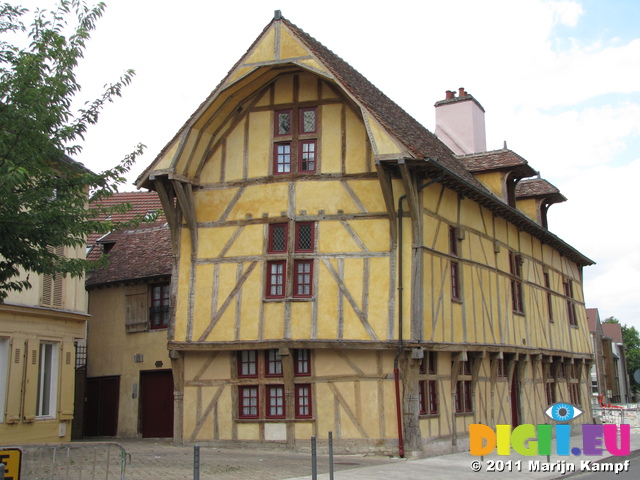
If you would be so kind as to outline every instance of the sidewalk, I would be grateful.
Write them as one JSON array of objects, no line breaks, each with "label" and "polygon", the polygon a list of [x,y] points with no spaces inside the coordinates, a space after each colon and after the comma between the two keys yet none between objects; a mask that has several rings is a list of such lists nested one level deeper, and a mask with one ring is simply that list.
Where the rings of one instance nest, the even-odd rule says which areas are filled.
[{"label": "sidewalk", "polygon": [[[462,478],[473,480],[490,479],[494,480],[502,478],[506,480],[523,478],[548,479],[564,478],[573,473],[568,471],[564,474],[557,469],[553,472],[536,472],[530,471],[530,461],[539,461],[540,465],[547,462],[547,457],[525,457],[515,453],[508,457],[498,455],[494,453],[483,458],[471,456],[469,452],[459,453],[383,465],[359,468],[347,471],[341,472],[333,477],[340,480],[388,480],[392,478],[402,480],[423,480],[427,478],[431,480],[448,480]],[[596,461],[609,457],[608,453],[599,457],[594,456],[562,457],[552,454],[549,459],[550,463],[560,462],[559,466],[571,463],[576,465],[576,472],[580,473],[580,463],[584,460]],[[640,449],[640,432],[631,432],[631,451]],[[601,480],[614,479],[618,477],[613,473],[603,472],[598,475]],[[571,446],[582,446],[582,435],[571,437]],[[472,468],[473,461],[479,461],[482,469],[476,473]],[[288,480],[311,480],[311,475],[299,477],[289,477]],[[502,471],[486,471],[493,461],[494,467],[503,467]],[[329,480],[329,474],[320,474],[317,480]],[[555,453],[555,438],[551,451]],[[499,460],[505,464],[495,465]]]},{"label": "sidewalk", "polygon": [[[493,479],[503,479],[508,480],[529,477],[544,479],[566,478],[571,472],[562,475],[563,471],[539,472],[530,471],[530,462],[539,462],[541,466],[547,462],[547,457],[525,457],[515,453],[508,457],[492,454],[482,458],[471,456],[469,451],[417,460],[410,460],[372,455],[334,455],[334,479],[339,480],[408,480],[428,478],[432,480],[465,478],[470,480]],[[311,453],[299,453],[284,449],[260,449],[243,446],[221,448],[200,446],[200,480],[232,479],[251,480],[311,480]],[[167,439],[147,439],[143,440],[117,440],[131,456],[131,462],[126,469],[126,480],[193,480],[193,446],[176,447]],[[600,457],[563,457],[551,455],[548,462],[561,465],[576,464],[576,470],[580,471],[580,462],[584,460],[599,460],[610,456],[606,454]],[[317,455],[318,480],[329,480],[329,455]],[[631,435],[631,451],[640,449],[640,433],[635,428]],[[582,436],[572,436],[571,446],[582,446]],[[600,473],[599,479],[617,478],[615,473]],[[472,462],[480,462],[481,470],[477,472],[472,471]],[[486,471],[492,463],[503,471]],[[552,449],[555,453],[555,440]],[[613,463],[614,459],[604,461]]]}]

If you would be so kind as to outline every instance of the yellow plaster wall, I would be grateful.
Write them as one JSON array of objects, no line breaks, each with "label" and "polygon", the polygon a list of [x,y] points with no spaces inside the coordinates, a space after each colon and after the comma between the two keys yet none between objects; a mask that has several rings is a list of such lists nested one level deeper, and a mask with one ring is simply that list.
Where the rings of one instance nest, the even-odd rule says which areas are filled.
[{"label": "yellow plaster wall", "polygon": [[516,203],[516,208],[536,222],[540,223],[540,220],[538,216],[539,207],[538,206],[538,200],[534,199],[526,199],[522,200],[518,200]]},{"label": "yellow plaster wall", "polygon": [[503,189],[504,181],[504,172],[497,172],[481,173],[474,173],[474,177],[487,187],[491,192],[499,198],[502,199],[504,198],[504,193]]},{"label": "yellow plaster wall", "polygon": [[260,42],[257,42],[253,52],[246,58],[245,64],[262,62],[272,60],[274,59],[275,31],[273,27],[265,33]]},{"label": "yellow plaster wall", "polygon": [[[323,105],[319,107],[320,117],[322,120],[322,136],[320,140],[320,147],[321,155],[320,166],[322,173],[340,173],[342,169],[342,159],[341,146],[342,136],[341,131],[343,106],[338,104],[330,104],[328,105]],[[324,128],[325,125],[332,125],[334,128]]]},{"label": "yellow plaster wall", "polygon": [[273,145],[270,139],[269,135],[265,135],[265,132],[272,131],[273,127],[272,123],[273,115],[271,112],[251,112],[249,120],[248,147],[249,152],[248,165],[248,177],[252,178],[266,175],[269,170],[269,163],[271,159],[273,150]]},{"label": "yellow plaster wall", "polygon": [[[126,295],[147,294],[149,288],[147,284],[141,283],[136,285],[112,287],[92,290],[90,294],[90,307],[89,312],[92,316],[88,323],[88,332],[87,349],[88,353],[87,370],[87,377],[120,376],[120,391],[118,417],[118,436],[126,438],[138,436],[139,397],[133,398],[134,387],[139,391],[140,371],[165,370],[172,367],[167,348],[167,329],[162,329],[133,333],[127,333],[125,329],[126,307]],[[134,362],[134,354],[142,354],[143,362]]]},{"label": "yellow plaster wall", "polygon": [[[7,372],[7,394],[4,411],[0,412],[3,421],[0,425],[0,444],[53,443],[70,441],[73,406],[75,352],[74,341],[84,338],[86,315],[16,305],[5,303],[0,306],[0,337],[9,340],[9,346]],[[39,355],[40,344],[44,340],[58,343],[58,382],[56,386],[56,409],[52,418],[37,418],[36,413]],[[35,364],[30,360],[35,359]]]},{"label": "yellow plaster wall", "polygon": [[304,56],[308,56],[308,52],[302,46],[289,32],[284,26],[280,26],[280,58],[292,58]]}]

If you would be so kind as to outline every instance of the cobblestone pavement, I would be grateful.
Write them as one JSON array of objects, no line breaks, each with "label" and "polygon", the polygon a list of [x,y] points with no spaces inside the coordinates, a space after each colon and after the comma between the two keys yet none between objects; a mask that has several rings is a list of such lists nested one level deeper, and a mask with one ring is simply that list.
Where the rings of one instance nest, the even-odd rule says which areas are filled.
[{"label": "cobblestone pavement", "polygon": [[[247,479],[276,480],[311,475],[311,454],[294,452],[282,449],[232,448],[209,447],[202,445],[200,449],[200,479]],[[126,466],[126,480],[168,480],[193,479],[193,464],[194,450],[193,446],[173,446],[170,440],[158,439],[131,440],[120,439],[116,440],[131,456],[131,463]],[[334,472],[368,466],[373,466],[406,461],[401,459],[374,455],[334,455]],[[317,467],[319,474],[329,472],[329,457],[325,454],[318,454]]]}]

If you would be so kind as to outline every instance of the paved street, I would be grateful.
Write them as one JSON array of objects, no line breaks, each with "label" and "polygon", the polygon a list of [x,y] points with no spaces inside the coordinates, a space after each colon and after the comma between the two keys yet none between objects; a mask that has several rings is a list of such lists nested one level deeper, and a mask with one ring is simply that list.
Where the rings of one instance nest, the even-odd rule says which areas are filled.
[{"label": "paved street", "polygon": [[[474,480],[503,478],[507,480],[529,477],[544,479],[566,478],[569,474],[563,475],[557,470],[550,472],[530,472],[529,460],[546,463],[547,457],[523,457],[514,453],[509,457],[499,457],[495,453],[483,458],[473,457],[467,452],[415,460],[410,460],[370,455],[334,455],[335,480],[369,480],[394,478],[404,480],[423,479],[427,477],[431,480],[465,478]],[[309,453],[297,453],[285,450],[245,448],[215,448],[202,446],[200,451],[201,459],[200,479],[218,479],[311,480],[311,457]],[[123,440],[119,442],[132,457],[131,464],[127,466],[127,480],[193,479],[193,446],[175,447],[167,440],[151,440]],[[601,457],[560,457],[554,454],[549,458],[550,464],[560,463],[575,463],[579,472],[581,460],[589,459],[598,460],[602,463],[612,463],[618,459],[607,459],[608,454]],[[318,480],[329,480],[329,464],[327,455],[318,455]],[[631,451],[640,449],[640,433],[636,432],[631,435]],[[610,472],[599,472],[597,478],[601,480],[625,478]],[[640,457],[634,453],[630,456],[632,466],[637,468]],[[478,473],[471,469],[472,462],[479,460],[482,468]],[[505,462],[502,471],[488,471],[492,465],[497,467],[499,461]],[[571,440],[571,445],[582,445],[582,436],[574,436]]]},{"label": "paved street", "polygon": [[[311,455],[307,453],[297,453],[282,449],[217,448],[202,446],[200,450],[200,480],[217,479],[253,479],[276,480],[311,475]],[[126,480],[168,480],[193,479],[193,446],[175,447],[167,440],[153,439],[149,440],[117,440],[131,456],[131,462],[126,469]],[[367,455],[334,455],[334,471],[339,472],[349,469],[384,465],[407,461],[383,456]],[[328,455],[318,455],[318,473],[324,473],[329,471]]]}]

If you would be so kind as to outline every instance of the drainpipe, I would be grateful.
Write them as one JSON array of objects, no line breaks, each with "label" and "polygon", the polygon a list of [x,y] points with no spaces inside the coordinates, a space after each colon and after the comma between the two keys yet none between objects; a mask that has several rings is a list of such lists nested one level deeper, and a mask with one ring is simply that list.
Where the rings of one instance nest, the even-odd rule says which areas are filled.
[{"label": "drainpipe", "polygon": [[[406,199],[407,195],[405,194],[398,199],[398,255],[399,259],[398,266],[398,293],[399,297],[398,306],[398,346],[394,360],[394,375],[396,399],[397,422],[399,447],[399,456],[404,459],[404,449],[401,400],[400,400],[399,377],[399,358],[403,350],[403,236],[402,223],[403,213],[402,202]],[[417,191],[419,192],[429,186],[440,181],[444,176],[443,172],[439,176],[420,186]]]}]

